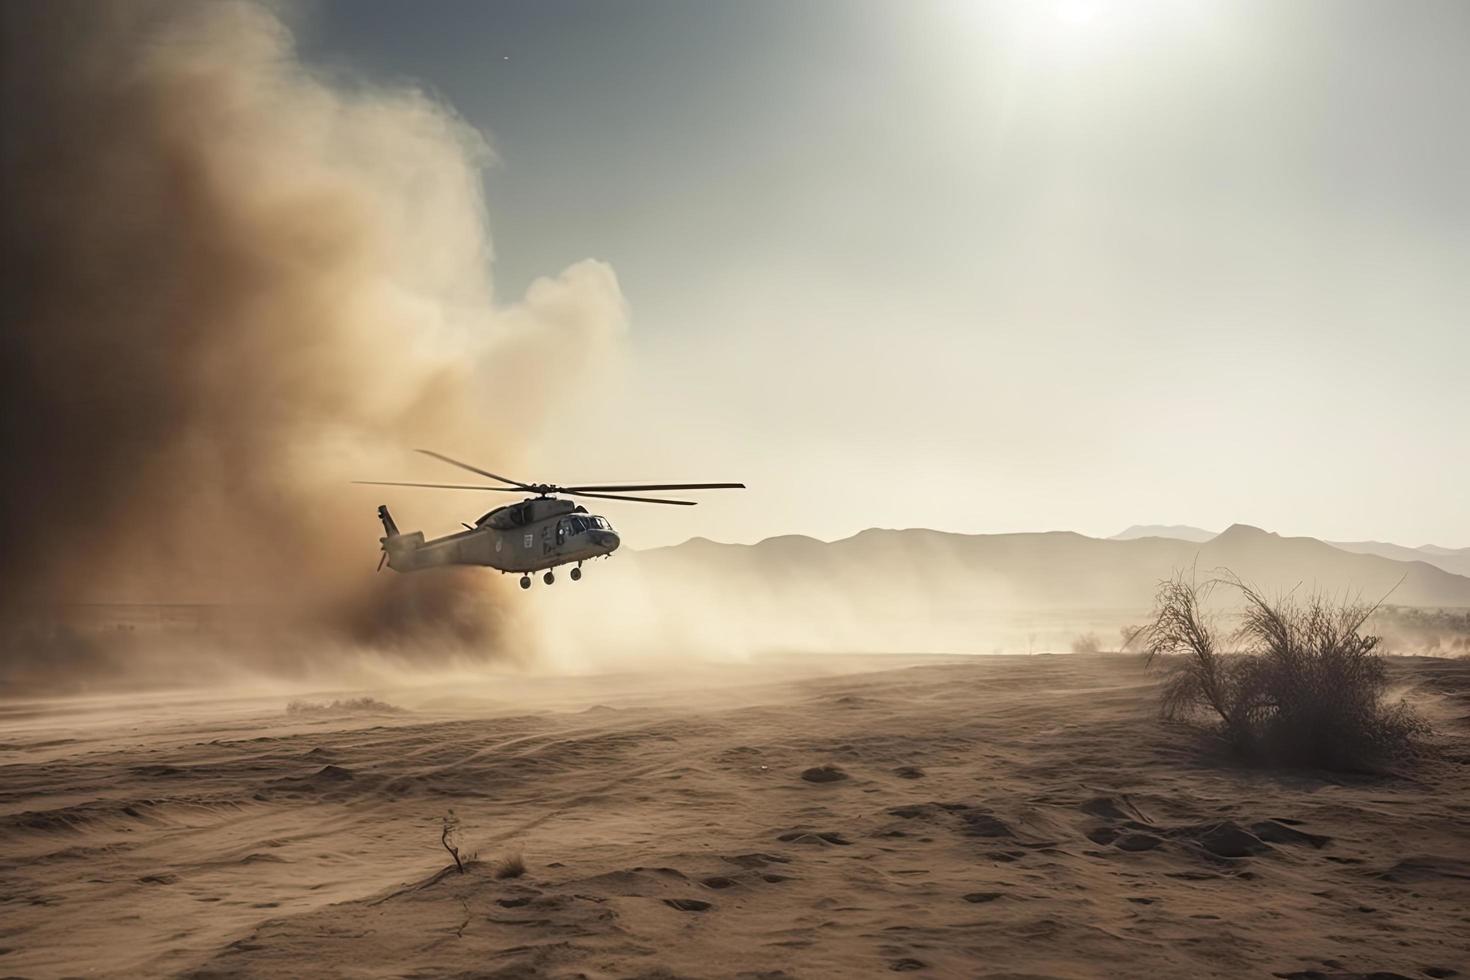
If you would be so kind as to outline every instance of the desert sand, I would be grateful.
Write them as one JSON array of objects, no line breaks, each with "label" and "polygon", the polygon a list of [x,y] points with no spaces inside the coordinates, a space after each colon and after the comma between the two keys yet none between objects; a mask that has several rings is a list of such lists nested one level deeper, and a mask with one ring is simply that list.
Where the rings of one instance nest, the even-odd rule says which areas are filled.
[{"label": "desert sand", "polygon": [[[383,703],[291,712],[280,694],[205,700],[181,696],[5,703],[0,719],[0,976],[849,977],[912,971],[921,976],[1176,977],[1443,977],[1470,973],[1470,661],[1394,660],[1400,690],[1436,722],[1435,759],[1377,778],[1274,772],[1231,764],[1155,715],[1153,676],[1134,657],[808,658],[604,678],[517,680],[376,694]],[[438,840],[449,809],[461,820],[463,851],[479,857],[457,874]],[[524,876],[496,878],[498,860],[522,854]]]}]

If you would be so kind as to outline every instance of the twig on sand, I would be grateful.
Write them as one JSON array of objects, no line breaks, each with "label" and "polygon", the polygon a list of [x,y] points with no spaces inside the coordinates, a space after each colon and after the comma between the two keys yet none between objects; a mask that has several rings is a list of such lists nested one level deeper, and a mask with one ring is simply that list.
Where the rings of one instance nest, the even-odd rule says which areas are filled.
[{"label": "twig on sand", "polygon": [[465,915],[464,921],[456,928],[455,933],[457,938],[461,938],[470,921],[471,917],[467,902],[462,898],[459,900]]},{"label": "twig on sand", "polygon": [[451,808],[443,819],[441,838],[441,844],[451,856],[459,873],[464,874],[464,869],[457,844],[450,844],[450,836],[458,837],[459,821]]}]

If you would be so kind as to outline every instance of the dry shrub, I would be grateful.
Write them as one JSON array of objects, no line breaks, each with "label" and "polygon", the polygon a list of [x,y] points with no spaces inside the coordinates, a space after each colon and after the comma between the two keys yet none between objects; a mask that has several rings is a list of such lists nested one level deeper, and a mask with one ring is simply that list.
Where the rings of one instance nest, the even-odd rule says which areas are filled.
[{"label": "dry shrub", "polygon": [[526,873],[526,867],[522,855],[516,852],[498,861],[494,867],[494,878],[499,879],[519,878]]},{"label": "dry shrub", "polygon": [[301,699],[294,699],[288,703],[286,710],[287,715],[343,714],[358,713],[402,713],[404,709],[369,696],[349,699],[339,699],[328,702],[317,702]]},{"label": "dry shrub", "polygon": [[1090,632],[1076,636],[1071,643],[1071,653],[1076,654],[1095,654],[1101,652],[1102,645],[1100,639],[1096,633]]},{"label": "dry shrub", "polygon": [[[1379,638],[1358,632],[1376,607],[1354,602],[1337,603],[1319,594],[1300,601],[1288,595],[1273,601],[1236,578],[1216,579],[1201,586],[1181,574],[1159,584],[1152,621],[1140,633],[1150,661],[1167,656],[1171,667],[1160,697],[1163,715],[1177,720],[1212,714],[1221,733],[1238,753],[1272,763],[1363,771],[1409,751],[1429,727],[1403,702],[1386,702],[1387,665],[1374,651]],[[1211,592],[1220,586],[1239,591],[1245,607],[1240,627],[1223,637],[1217,622],[1203,607]]]}]

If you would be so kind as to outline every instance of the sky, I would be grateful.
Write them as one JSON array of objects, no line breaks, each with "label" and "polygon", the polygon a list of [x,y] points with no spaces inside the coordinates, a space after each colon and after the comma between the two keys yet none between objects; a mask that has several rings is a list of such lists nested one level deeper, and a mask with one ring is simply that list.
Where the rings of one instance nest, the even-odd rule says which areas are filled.
[{"label": "sky", "polygon": [[[303,58],[352,84],[420,87],[485,135],[495,156],[483,173],[497,303],[514,304],[536,280],[589,257],[612,267],[627,307],[627,334],[574,384],[494,404],[490,426],[516,427],[535,414],[541,434],[510,476],[541,481],[744,480],[749,491],[705,494],[694,509],[609,503],[601,508],[635,548],[697,537],[749,542],[789,532],[833,540],[872,526],[983,532],[1066,529],[1104,537],[1134,523],[1253,524],[1286,534],[1470,547],[1470,5],[1463,3],[1026,0],[1022,2],[492,2],[320,0],[291,13]],[[458,479],[405,449],[403,470],[365,478]],[[390,500],[406,526],[430,491],[403,490]],[[570,371],[555,354],[531,371]],[[475,445],[429,447],[473,458]]]}]

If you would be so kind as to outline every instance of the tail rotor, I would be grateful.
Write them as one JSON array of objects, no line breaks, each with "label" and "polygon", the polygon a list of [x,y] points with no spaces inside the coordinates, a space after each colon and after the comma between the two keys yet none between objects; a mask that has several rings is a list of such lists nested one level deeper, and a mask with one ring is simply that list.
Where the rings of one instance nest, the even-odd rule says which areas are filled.
[{"label": "tail rotor", "polygon": [[424,543],[424,535],[420,530],[405,534],[400,531],[393,519],[386,506],[379,506],[378,515],[385,533],[380,539],[380,545],[382,552],[377,570],[381,571],[385,564],[396,571],[410,570],[418,566],[415,553]]}]

